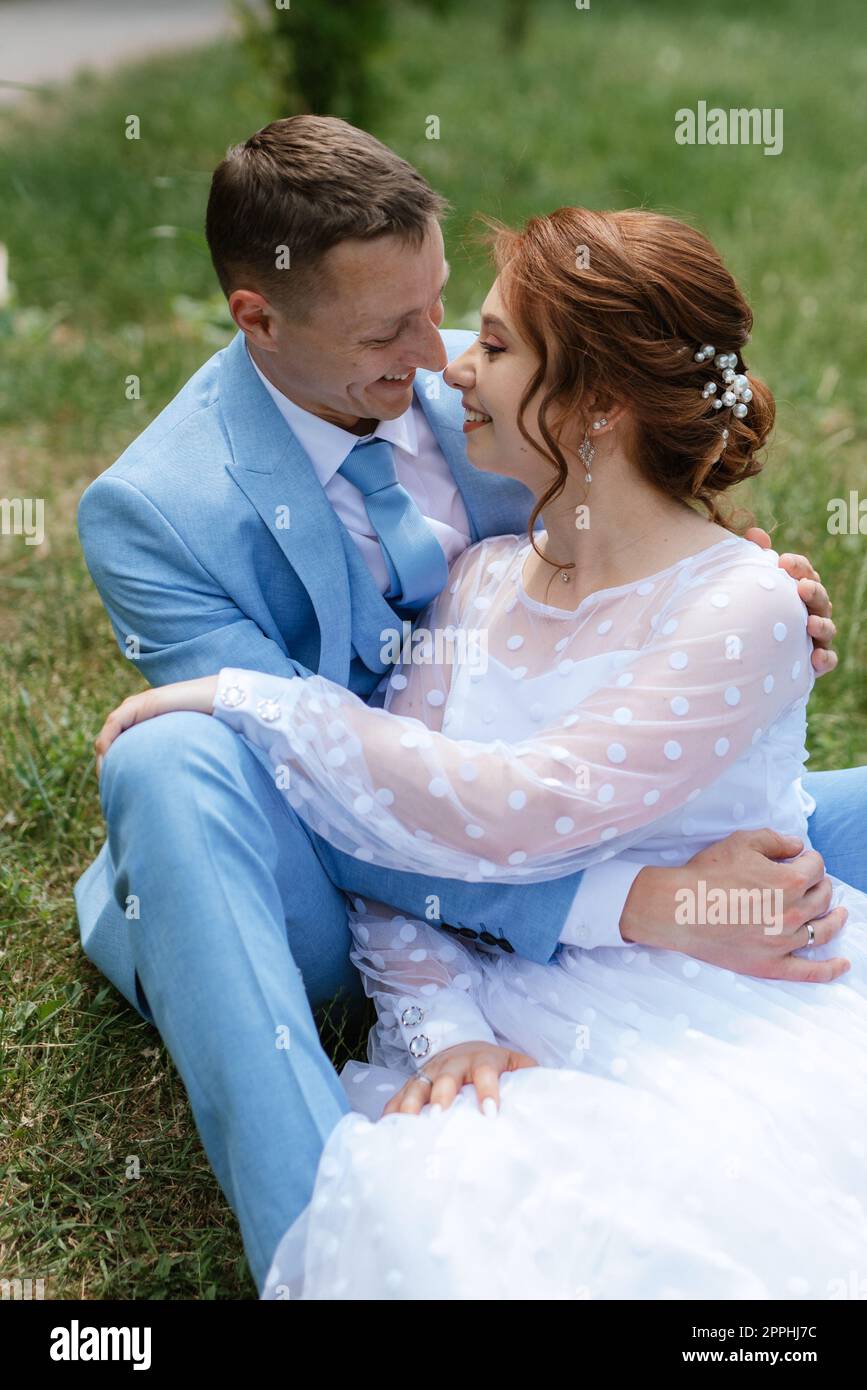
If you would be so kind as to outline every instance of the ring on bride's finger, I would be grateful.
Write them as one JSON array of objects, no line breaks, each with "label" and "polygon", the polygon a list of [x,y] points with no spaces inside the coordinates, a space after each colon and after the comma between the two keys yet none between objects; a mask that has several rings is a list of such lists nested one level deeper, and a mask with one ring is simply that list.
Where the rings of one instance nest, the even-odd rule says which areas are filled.
[{"label": "ring on bride's finger", "polygon": [[815,931],[812,922],[806,922],[804,925],[806,928],[808,935],[808,940],[805,949],[815,945]]},{"label": "ring on bride's finger", "polygon": [[433,1087],[433,1079],[428,1076],[423,1070],[419,1070],[416,1075],[417,1079],[422,1079],[428,1082]]}]

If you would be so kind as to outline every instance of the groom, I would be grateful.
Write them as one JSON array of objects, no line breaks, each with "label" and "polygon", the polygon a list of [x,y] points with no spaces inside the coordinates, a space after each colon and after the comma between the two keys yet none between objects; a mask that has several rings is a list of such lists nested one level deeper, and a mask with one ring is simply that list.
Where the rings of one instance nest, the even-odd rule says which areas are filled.
[{"label": "groom", "polygon": [[[153,685],[200,676],[230,664],[286,676],[319,673],[378,703],[388,672],[388,639],[444,585],[449,563],[480,537],[525,532],[533,498],[518,481],[473,470],[466,462],[459,397],[442,384],[441,371],[473,335],[440,331],[445,265],[439,221],[445,205],[413,168],[367,134],[333,118],[301,116],[273,123],[231,152],[214,174],[206,222],[212,259],[239,331],[229,346],[207,361],[120,459],[87,489],[78,514],[83,549],[122,650]],[[796,926],[827,911],[829,894],[822,857],[784,840],[768,830],[739,833],[675,871],[608,864],[543,884],[508,886],[395,873],[341,854],[300,821],[281,794],[266,758],[219,720],[177,713],[132,728],[109,749],[100,781],[109,842],[76,886],[83,949],[141,1014],[157,1026],[183,1079],[209,1160],[239,1221],[251,1270],[261,1289],[278,1240],[309,1199],[322,1146],[350,1103],[317,1035],[311,1009],[344,988],[355,1002],[364,996],[351,961],[344,895],[366,896],[431,920],[484,948],[547,962],[561,943],[668,946],[754,974],[760,926],[709,944],[706,927],[674,936],[674,888],[707,883],[748,890],[772,885],[783,892],[787,923]],[[835,845],[834,873],[867,889],[851,830],[867,814],[867,778],[855,771],[812,775],[814,843]],[[833,634],[826,594],[817,585],[812,629],[822,648]],[[437,1008],[432,1000],[420,1025],[402,1028],[407,1043],[420,1032],[437,1044]],[[813,965],[779,945],[777,968],[807,978]],[[834,656],[820,650],[816,668],[830,669]]]}]

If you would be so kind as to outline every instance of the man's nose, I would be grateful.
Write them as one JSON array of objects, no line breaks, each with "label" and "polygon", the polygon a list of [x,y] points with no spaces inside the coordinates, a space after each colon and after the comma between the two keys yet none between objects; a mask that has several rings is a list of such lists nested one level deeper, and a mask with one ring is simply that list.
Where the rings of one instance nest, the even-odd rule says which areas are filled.
[{"label": "man's nose", "polygon": [[430,371],[441,372],[448,362],[448,357],[440,333],[433,323],[430,322],[419,328],[418,335],[414,340],[411,346],[409,355],[414,359],[415,365]]}]

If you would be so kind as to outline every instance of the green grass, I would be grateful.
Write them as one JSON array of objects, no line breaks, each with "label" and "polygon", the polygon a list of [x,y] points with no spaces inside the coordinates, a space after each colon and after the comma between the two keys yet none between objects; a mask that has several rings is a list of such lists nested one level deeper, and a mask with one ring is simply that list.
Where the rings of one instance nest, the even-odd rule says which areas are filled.
[{"label": "green grass", "polygon": [[[0,973],[0,1277],[50,1277],[49,1296],[140,1298],[253,1297],[236,1227],[201,1151],[180,1082],[158,1038],[104,982],[80,953],[71,887],[103,839],[90,745],[105,712],[137,683],[118,652],[78,550],[74,524],[77,498],[229,333],[200,230],[210,171],[228,145],[268,121],[260,77],[234,48],[223,46],[126,70],[111,80],[88,79],[0,118],[1,239],[8,245],[16,298],[0,319],[0,496],[44,497],[48,540],[40,547],[0,538],[2,674],[0,685],[0,918],[4,927]],[[470,241],[470,215],[479,208],[512,221],[572,201],[602,207],[644,204],[691,218],[712,235],[743,282],[757,315],[749,361],[777,393],[780,421],[766,471],[743,495],[781,548],[810,554],[835,600],[840,667],[815,690],[810,721],[812,767],[867,763],[867,635],[863,621],[867,568],[864,540],[827,535],[827,501],[867,485],[863,448],[867,394],[862,252],[866,52],[859,0],[774,2],[725,14],[716,5],[625,3],[578,12],[563,0],[540,0],[522,53],[502,51],[495,4],[464,7],[445,28],[420,13],[400,11],[391,48],[379,60],[384,103],[375,132],[421,168],[456,207],[445,229],[453,268],[446,323],[470,323],[489,283],[487,266]],[[673,143],[674,111],[698,102],[785,108],[785,149],[776,159],[752,148],[680,148]],[[326,1045],[338,1061],[362,1043],[322,1017]],[[141,1180],[123,1177],[130,1153],[143,1158]],[[129,114],[141,118],[141,140],[123,138]],[[424,138],[430,114],[441,118],[440,141]],[[140,377],[140,400],[126,400],[125,381]]]}]

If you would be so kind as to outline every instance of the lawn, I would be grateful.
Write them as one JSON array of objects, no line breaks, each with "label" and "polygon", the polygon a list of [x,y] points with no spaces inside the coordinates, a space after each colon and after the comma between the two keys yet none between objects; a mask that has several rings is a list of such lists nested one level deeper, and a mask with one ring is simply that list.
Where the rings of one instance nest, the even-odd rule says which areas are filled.
[{"label": "lawn", "polygon": [[[270,120],[260,76],[237,49],[227,44],[75,84],[0,117],[0,240],[7,244],[15,298],[0,314],[0,496],[44,498],[46,541],[30,547],[21,536],[0,537],[2,680],[0,684],[0,920],[4,929],[0,962],[0,1277],[49,1278],[48,1296],[132,1299],[254,1297],[238,1234],[201,1150],[181,1084],[160,1041],[80,954],[71,886],[103,840],[90,745],[106,711],[140,682],[118,651],[78,549],[74,515],[78,497],[230,333],[200,229],[211,170],[227,146]],[[828,502],[867,486],[865,461],[867,303],[862,295],[867,49],[860,0],[770,2],[729,12],[690,0],[575,8],[564,0],[538,0],[524,50],[503,50],[495,3],[461,7],[448,24],[401,9],[390,48],[378,61],[384,99],[375,132],[421,169],[454,204],[445,232],[453,268],[445,322],[470,325],[489,281],[484,258],[472,243],[471,213],[480,208],[513,221],[568,202],[600,207],[647,205],[696,220],[722,248],[753,302],[757,324],[747,360],[778,394],[778,426],[766,471],[742,496],[780,548],[810,554],[835,600],[840,667],[816,688],[808,740],[815,769],[867,762],[867,547],[863,536],[828,534]],[[680,147],[673,141],[676,109],[712,105],[784,108],[786,143],[776,158],[755,147]],[[334,1011],[321,1022],[337,1064],[364,1046]],[[129,1154],[141,1158],[141,1178],[125,1177]],[[129,115],[140,118],[141,139],[124,136]],[[429,115],[440,117],[440,140],[426,139]]]}]

